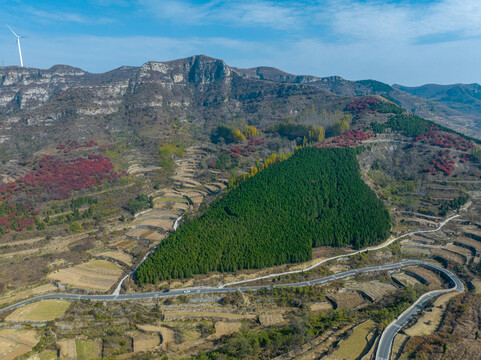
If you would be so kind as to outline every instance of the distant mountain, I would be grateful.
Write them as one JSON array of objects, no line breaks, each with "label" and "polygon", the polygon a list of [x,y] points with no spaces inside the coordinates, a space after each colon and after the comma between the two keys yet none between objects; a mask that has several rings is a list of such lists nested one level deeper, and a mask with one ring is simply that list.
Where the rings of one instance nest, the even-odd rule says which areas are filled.
[{"label": "distant mountain", "polygon": [[322,78],[308,75],[293,75],[274,68],[266,67],[258,67],[249,69],[234,69],[244,76],[252,78],[281,82],[288,82],[308,85],[342,96],[358,96],[374,94],[384,96],[392,100],[405,109],[417,115],[436,122],[442,125],[476,138],[481,138],[481,86],[477,84],[465,85],[461,84],[444,86],[440,85],[427,85],[416,88],[404,87],[400,85],[390,85],[374,80],[366,80],[352,81],[346,80],[339,76],[326,77]]},{"label": "distant mountain", "polygon": [[471,84],[458,84],[448,85],[428,84],[417,87],[408,87],[396,84],[392,86],[401,90],[416,96],[422,97],[440,103],[467,114],[480,115],[481,113],[481,85],[475,83]]},{"label": "distant mountain", "polygon": [[457,130],[479,138],[481,137],[481,85],[474,83],[472,84],[458,84],[448,85],[428,84],[417,87],[410,87],[394,84],[393,87],[401,91],[417,97],[419,99],[425,99],[429,102],[420,106],[420,101],[416,104],[419,108],[416,114],[443,123],[444,125],[457,127]]}]

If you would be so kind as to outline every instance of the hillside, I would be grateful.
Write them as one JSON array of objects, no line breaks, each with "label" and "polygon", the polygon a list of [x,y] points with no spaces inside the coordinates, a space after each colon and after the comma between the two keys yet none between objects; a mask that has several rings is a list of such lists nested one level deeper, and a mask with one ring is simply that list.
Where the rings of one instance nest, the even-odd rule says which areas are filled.
[{"label": "hillside", "polygon": [[342,96],[362,96],[375,94],[385,96],[412,113],[473,137],[480,138],[481,123],[480,88],[479,84],[471,84],[439,85],[431,84],[418,87],[407,87],[396,84],[391,86],[375,80],[368,80],[350,81],[338,76],[332,76],[323,78],[307,75],[293,75],[274,68],[264,67],[259,67],[248,69],[235,69],[246,77],[257,79],[264,79],[279,82],[287,82],[307,85]]},{"label": "hillside", "polygon": [[382,241],[389,235],[390,223],[389,214],[383,204],[361,179],[356,157],[356,149],[327,149],[305,148],[298,151],[289,159],[265,169],[230,192],[208,210],[202,217],[187,224],[161,243],[153,255],[141,265],[136,274],[138,283],[153,283],[165,279],[190,277],[195,274],[218,270],[222,272],[256,268],[310,260],[312,247],[349,245],[358,248]]},{"label": "hillside", "polygon": [[171,139],[181,134],[196,132],[195,137],[208,138],[212,129],[218,125],[236,118],[243,118],[252,124],[266,126],[293,113],[301,112],[310,103],[327,108],[342,109],[344,99],[321,90],[301,84],[283,83],[254,79],[243,76],[222,61],[204,56],[194,56],[189,58],[166,62],[149,62],[137,68],[128,67],[120,68],[104,74],[91,74],[70,66],[55,66],[47,70],[13,67],[0,67],[0,153],[6,158],[25,159],[36,151],[54,146],[67,140],[94,140],[100,142],[137,141],[145,146],[160,140]]},{"label": "hillside", "polygon": [[337,76],[323,78],[309,75],[293,75],[274,68],[263,67],[240,69],[228,66],[221,60],[200,55],[166,62],[149,62],[139,67],[123,67],[101,74],[94,74],[66,65],[56,65],[49,69],[22,68],[13,66],[0,68],[0,159],[26,159],[37,151],[41,151],[68,140],[105,142],[134,141],[140,143],[147,151],[156,141],[189,135],[196,131],[195,137],[207,138],[218,124],[241,118],[254,125],[264,127],[298,113],[313,105],[318,109],[341,112],[352,97],[376,94],[389,97],[411,112],[456,130],[476,137],[479,130],[479,114],[474,111],[464,112],[467,102],[461,108],[453,103],[434,102],[426,99],[372,80],[349,81]]}]

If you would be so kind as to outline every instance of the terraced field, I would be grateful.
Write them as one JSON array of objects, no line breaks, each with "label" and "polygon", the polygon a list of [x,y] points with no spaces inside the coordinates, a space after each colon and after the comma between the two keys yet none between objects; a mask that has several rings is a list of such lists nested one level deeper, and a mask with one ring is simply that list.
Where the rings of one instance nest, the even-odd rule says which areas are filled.
[{"label": "terraced field", "polygon": [[38,342],[39,338],[35,330],[27,330],[5,329],[0,329],[0,358],[4,360],[12,360],[26,353],[32,349]]},{"label": "terraced field", "polygon": [[123,271],[119,266],[111,262],[104,260],[91,260],[91,261],[69,268],[61,269],[48,275],[48,278],[58,283],[67,287],[72,287],[81,289],[99,291],[104,292],[109,290],[117,281],[120,277]]},{"label": "terraced field", "polygon": [[111,250],[109,251],[101,252],[95,255],[95,256],[104,258],[109,258],[115,260],[128,266],[132,266],[133,262],[132,261],[132,256],[126,252],[122,251],[115,250]]},{"label": "terraced field", "polygon": [[63,315],[67,310],[70,307],[71,303],[67,301],[57,300],[44,300],[32,303],[20,308],[14,310],[11,314],[6,317],[6,321],[18,322],[27,321],[51,321]]},{"label": "terraced field", "polygon": [[161,341],[161,347],[165,348],[170,345],[175,343],[174,332],[170,329],[166,327],[153,325],[138,325],[137,327],[139,330],[148,334],[155,334],[158,336],[160,335],[162,340]]},{"label": "terraced field", "polygon": [[24,299],[31,297],[40,295],[58,290],[58,288],[53,285],[49,283],[50,284],[46,284],[19,291],[11,292],[5,294],[0,300],[0,306],[2,306],[9,303],[18,302]]},{"label": "terraced field", "polygon": [[441,296],[435,300],[431,308],[425,311],[423,315],[410,327],[404,330],[405,333],[410,336],[417,336],[430,335],[434,333],[438,328],[440,324],[448,302],[454,297],[460,295],[453,292]]},{"label": "terraced field", "polygon": [[375,323],[372,321],[367,321],[359,325],[354,328],[351,335],[347,339],[340,342],[338,349],[334,351],[331,355],[324,358],[327,360],[355,360],[359,358],[365,349],[372,341],[374,336],[371,332],[375,328]]},{"label": "terraced field", "polygon": [[394,281],[402,286],[406,287],[407,286],[414,286],[422,284],[419,280],[412,276],[404,272],[400,272],[395,274],[394,273],[391,277],[395,280]]},{"label": "terraced field", "polygon": [[176,175],[173,176],[174,182],[173,187],[155,191],[148,196],[153,196],[154,208],[139,216],[135,220],[132,225],[133,230],[127,233],[127,236],[136,240],[146,240],[150,242],[159,242],[174,230],[173,227],[175,222],[184,212],[198,208],[207,195],[218,192],[226,187],[227,181],[204,185],[194,179],[195,174],[200,162],[207,156],[206,151],[193,147],[187,150],[185,155],[182,159],[176,160]]},{"label": "terraced field", "polygon": [[359,292],[366,298],[370,301],[373,302],[378,300],[384,296],[397,290],[397,288],[389,283],[385,283],[378,281],[369,281],[371,282],[366,282],[358,284],[348,286],[348,289],[355,290]]}]

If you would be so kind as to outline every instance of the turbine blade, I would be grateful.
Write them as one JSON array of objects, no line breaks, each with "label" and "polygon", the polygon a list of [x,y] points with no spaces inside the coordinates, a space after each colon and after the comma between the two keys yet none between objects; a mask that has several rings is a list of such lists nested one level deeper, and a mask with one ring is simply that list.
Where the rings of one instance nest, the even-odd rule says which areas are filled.
[{"label": "turbine blade", "polygon": [[7,26],[10,30],[15,36],[15,37],[19,38],[19,37],[8,24]]}]

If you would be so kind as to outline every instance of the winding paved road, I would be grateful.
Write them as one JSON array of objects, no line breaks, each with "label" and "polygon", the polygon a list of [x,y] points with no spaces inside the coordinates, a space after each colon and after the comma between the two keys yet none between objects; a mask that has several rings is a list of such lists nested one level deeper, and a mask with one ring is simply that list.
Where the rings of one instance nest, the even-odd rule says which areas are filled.
[{"label": "winding paved road", "polygon": [[351,256],[370,251],[374,251],[379,250],[388,246],[400,239],[406,237],[411,236],[416,234],[425,233],[437,232],[445,225],[450,221],[461,216],[459,215],[454,215],[442,221],[436,229],[424,230],[418,230],[413,232],[407,233],[396,238],[390,240],[380,245],[375,247],[367,248],[351,253],[335,256],[330,258],[324,259],[305,269],[289,271],[280,273],[272,274],[255,278],[238,281],[224,284],[219,287],[223,288],[227,286],[232,286],[264,279],[286,275],[300,273],[304,272],[309,271],[319,266],[324,263],[337,259]]},{"label": "winding paved road", "polygon": [[389,360],[391,355],[392,345],[395,337],[402,327],[404,327],[410,320],[434,298],[440,295],[453,291],[464,292],[464,284],[450,271],[432,264],[428,267],[435,270],[436,270],[445,274],[449,279],[453,287],[449,289],[435,290],[424,294],[415,302],[386,327],[381,336],[376,353],[376,360]]},{"label": "winding paved road", "polygon": [[[430,300],[442,294],[453,291],[464,292],[464,286],[460,279],[450,271],[430,263],[416,260],[409,260],[397,263],[352,270],[308,281],[270,286],[260,286],[234,287],[226,288],[226,286],[239,284],[284,275],[308,271],[328,261],[369,251],[377,250],[387,247],[399,239],[421,233],[427,233],[439,231],[445,224],[460,215],[455,215],[443,221],[436,229],[428,230],[421,230],[405,234],[376,247],[368,248],[351,253],[337,256],[323,260],[305,269],[281,273],[225,284],[217,288],[211,287],[185,288],[171,291],[125,294],[120,294],[120,289],[124,280],[133,273],[154,249],[148,252],[134,270],[123,278],[112,295],[92,295],[59,293],[47,294],[31,298],[0,309],[0,314],[33,302],[45,299],[83,300],[102,301],[123,301],[172,297],[182,295],[225,293],[239,291],[259,290],[264,288],[281,287],[298,287],[322,284],[339,279],[353,276],[360,273],[393,270],[408,266],[422,266],[443,273],[453,285],[451,289],[436,290],[424,294],[395,320],[386,327],[379,342],[375,360],[389,360],[393,341],[400,329],[405,325],[423,308],[428,304]],[[175,221],[174,229],[176,229],[180,218]]]},{"label": "winding paved road", "polygon": [[[115,295],[116,294],[106,295],[95,295],[60,293],[55,293],[38,296],[17,303],[4,308],[0,309],[1,313],[17,308],[29,303],[45,299],[87,300],[98,301],[122,301],[146,299],[170,297],[182,295],[208,294],[217,293],[225,293],[239,291],[259,290],[264,288],[283,287],[298,287],[323,284],[327,283],[331,281],[356,275],[360,273],[393,270],[408,266],[422,266],[443,272],[460,288],[465,289],[460,280],[453,274],[447,270],[426,262],[415,260],[408,260],[399,263],[377,266],[351,270],[344,272],[312,280],[301,282],[285,284],[243,287],[227,288],[206,287],[190,288],[185,288],[177,290]],[[447,290],[438,290],[443,292],[455,290],[455,288]]]}]

